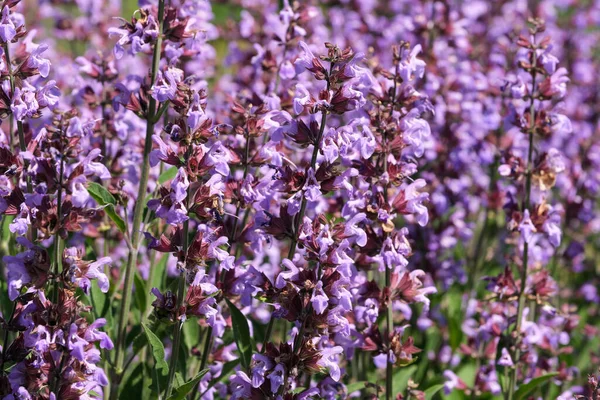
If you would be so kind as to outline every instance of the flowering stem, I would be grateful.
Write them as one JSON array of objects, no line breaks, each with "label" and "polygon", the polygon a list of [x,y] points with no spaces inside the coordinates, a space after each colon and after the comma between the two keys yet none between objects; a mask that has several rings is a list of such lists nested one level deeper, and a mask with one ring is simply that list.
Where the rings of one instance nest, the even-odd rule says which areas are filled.
[{"label": "flowering stem", "polygon": [[[11,92],[11,96],[14,96],[15,88],[15,76],[14,78],[12,67],[9,50],[8,43],[4,42],[3,47],[10,82]],[[25,152],[27,149],[25,141],[23,124],[22,121],[17,120],[17,126],[19,141],[19,147],[21,152]],[[27,189],[28,193],[33,193],[32,185],[30,176],[26,175],[26,181]],[[37,238],[37,232],[36,228],[32,224],[31,228],[31,232],[32,242],[35,242]],[[28,169],[29,165],[29,161],[24,159],[24,168],[25,174]],[[11,131],[10,135],[12,135],[12,119],[14,118],[14,114],[11,118]]]},{"label": "flowering stem", "polygon": [[62,189],[64,169],[64,157],[61,157],[60,168],[57,197],[57,229],[55,239],[55,248],[54,253],[55,259],[54,270],[55,284],[53,296],[53,302],[56,304],[58,300],[58,296],[59,292],[58,284],[59,280],[58,277],[61,271],[61,263],[62,259],[60,250],[61,244],[60,229],[62,210]]},{"label": "flowering stem", "polygon": [[[388,349],[387,353],[386,368],[386,400],[392,400],[393,385],[392,372],[393,367],[391,353],[391,349]],[[391,337],[393,330],[393,315],[392,302],[391,295],[387,305],[386,322],[386,326],[389,344],[391,344]],[[391,113],[392,115],[396,104],[397,94],[397,88],[399,69],[399,64],[397,63],[395,67],[395,72],[394,77],[391,108]],[[383,137],[383,175],[385,176],[388,172],[387,135],[384,130]],[[391,288],[391,269],[386,267],[385,274],[385,285],[387,288]],[[385,204],[389,204],[388,193],[388,188],[389,178],[387,178],[383,191],[383,195]]]},{"label": "flowering stem", "polygon": [[[166,392],[166,398],[168,398],[171,394],[173,387],[175,373],[177,366],[183,321],[180,321],[178,315],[178,319],[175,323],[173,333],[173,342],[169,370],[169,375]],[[178,279],[177,304],[177,316],[182,307],[185,288],[186,272],[185,274],[186,266],[185,260]],[[182,246],[187,258],[189,227],[189,219],[183,223],[182,242]],[[188,198],[190,198],[190,190],[188,186]],[[187,154],[189,157],[189,150]]]},{"label": "flowering stem", "polygon": [[[528,268],[528,242],[525,241],[523,247],[523,257],[520,289],[518,297],[517,319],[514,332],[516,336],[517,343],[513,361],[515,365],[511,372],[509,385],[508,400],[512,400],[516,389],[517,371],[520,357],[519,340],[526,297],[525,293]],[[522,206],[523,211],[529,209],[530,203],[532,176],[533,143],[535,128],[535,106],[534,102],[535,96],[537,57],[536,48],[532,52],[532,66],[531,70],[532,82],[532,90],[530,96],[530,124],[528,132],[528,154],[526,172],[525,196]]]},{"label": "flowering stem", "polygon": [[[125,271],[123,295],[123,302],[119,311],[117,340],[115,346],[115,365],[111,399],[116,400],[118,393],[118,383],[123,372],[123,365],[125,353],[125,341],[132,291],[134,272],[137,262],[140,234],[140,227],[143,215],[145,197],[149,175],[149,157],[152,147],[152,137],[154,133],[155,115],[157,105],[154,97],[150,96],[149,101],[144,149],[137,199],[134,208],[133,222],[131,229],[131,241],[132,245]],[[154,83],[158,72],[161,53],[165,0],[158,0],[158,34],[154,49],[151,76],[151,82]]]},{"label": "flowering stem", "polygon": [[[290,248],[288,254],[287,258],[292,260],[295,254],[297,246],[298,240],[298,231],[302,223],[306,209],[307,204],[306,197],[303,195],[300,210],[294,224],[293,231],[293,236]],[[317,138],[315,142],[311,160],[311,167],[313,171],[316,166],[316,162],[319,150],[320,144],[324,131],[326,123],[327,115],[327,111],[323,109],[320,127]]]},{"label": "flowering stem", "polygon": [[[293,236],[287,258],[292,261],[296,251],[298,240],[298,231],[305,214],[307,203],[306,199],[303,195],[299,213],[293,227]],[[317,138],[315,142],[311,160],[311,168],[314,170],[320,146],[320,144],[326,124],[327,116],[327,111],[323,109],[320,127]],[[265,351],[266,345],[270,340],[270,336],[271,336],[275,318],[272,313],[271,315],[265,335],[262,348],[261,353]],[[304,324],[303,322],[298,337],[303,333]],[[329,90],[329,80],[327,85]]]}]

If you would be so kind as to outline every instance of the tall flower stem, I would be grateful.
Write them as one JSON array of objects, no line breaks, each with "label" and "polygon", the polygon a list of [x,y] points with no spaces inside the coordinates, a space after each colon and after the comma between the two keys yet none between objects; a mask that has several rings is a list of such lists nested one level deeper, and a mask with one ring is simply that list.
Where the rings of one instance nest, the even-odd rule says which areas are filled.
[{"label": "tall flower stem", "polygon": [[[177,316],[182,307],[185,293],[186,274],[187,262],[187,253],[189,245],[189,219],[183,222],[182,241],[182,247],[185,257],[178,279],[177,302]],[[177,367],[181,337],[183,321],[176,320],[173,330],[173,342],[172,351],[169,368],[169,374],[166,392],[167,399],[171,395],[173,387],[175,374]],[[185,154],[185,163],[187,164],[192,151],[192,147],[190,144]],[[191,186],[188,186],[186,202],[189,202],[191,195]],[[186,203],[186,207],[189,211],[190,205]]]},{"label": "tall flower stem", "polygon": [[56,304],[58,300],[59,292],[58,277],[61,272],[62,257],[61,256],[61,246],[60,227],[62,211],[62,190],[64,170],[64,156],[61,156],[60,167],[59,180],[57,196],[57,223],[58,223],[54,246],[55,246],[54,253],[55,258],[54,271],[55,280],[54,281],[55,287],[54,285],[53,302]]},{"label": "tall flower stem", "polygon": [[[173,337],[173,342],[172,351],[169,368],[169,374],[166,392],[166,399],[170,396],[172,392],[175,374],[177,366],[183,321],[178,321],[174,324]],[[185,263],[178,279],[177,304],[177,310],[179,311],[183,303],[183,299],[185,290],[185,281],[186,277],[185,270]],[[182,247],[187,254],[188,247],[189,219],[184,222],[182,237],[183,240]],[[189,197],[189,188],[188,190],[188,199]]]},{"label": "tall flower stem", "polygon": [[[516,389],[517,374],[520,356],[519,341],[522,323],[522,319],[526,298],[525,293],[528,268],[528,253],[529,247],[527,241],[525,241],[523,247],[521,282],[518,299],[517,318],[514,331],[517,342],[513,361],[515,365],[511,372],[509,385],[508,400],[512,400]],[[529,111],[530,124],[528,132],[528,151],[524,200],[521,207],[523,211],[529,209],[530,204],[532,177],[533,144],[535,129],[535,103],[534,103],[536,88],[536,79],[537,55],[535,47],[532,52],[532,65],[531,69],[532,83]]]},{"label": "tall flower stem", "polygon": [[[115,347],[115,360],[114,377],[112,385],[111,399],[116,400],[118,393],[118,384],[123,373],[123,366],[125,355],[125,342],[131,298],[133,282],[139,247],[141,222],[142,220],[150,168],[149,157],[152,147],[152,137],[156,120],[155,114],[157,107],[157,101],[150,95],[144,149],[138,193],[134,208],[133,220],[131,228],[131,249],[125,271],[123,295],[123,301],[119,311],[117,328],[118,332]],[[158,72],[161,52],[164,14],[165,4],[164,0],[158,0],[158,34],[154,49],[151,73],[151,84],[155,81]]]},{"label": "tall flower stem", "polygon": [[[386,364],[386,400],[391,400],[393,395],[393,364],[389,348],[388,350]],[[393,314],[391,297],[387,305],[386,322],[386,328],[389,342],[391,342],[391,337],[393,330]],[[398,77],[399,73],[399,60],[397,60],[394,77],[390,115],[392,115],[396,106]],[[387,139],[388,141],[387,135],[384,130],[383,137],[383,175],[387,174],[388,168]],[[391,286],[391,274],[392,272],[390,268],[386,268],[385,273],[385,286],[389,289]],[[385,182],[383,193],[384,201],[386,205],[389,203],[388,194],[388,181]]]},{"label": "tall flower stem", "polygon": [[[303,196],[299,213],[294,223],[293,230],[293,236],[291,245],[288,254],[288,259],[293,260],[297,246],[299,234],[299,230],[303,220],[307,204],[306,197]],[[324,130],[326,125],[327,117],[327,110],[322,110],[322,115],[320,127],[317,138],[315,141],[311,161],[311,168],[314,170],[316,163]],[[312,310],[312,303],[309,303],[293,345],[293,353],[298,354],[302,345],[302,338],[304,335],[305,326],[308,315]],[[287,371],[284,375],[284,382],[280,389],[279,394],[284,394],[287,388]],[[321,266],[319,262],[317,278],[319,281],[321,277]],[[269,336],[265,336],[265,346],[270,338]],[[272,314],[269,324],[270,326],[274,318]],[[329,90],[330,85],[328,78],[327,89]]]},{"label": "tall flower stem", "polygon": [[[15,90],[15,78],[13,72],[8,43],[4,42],[3,47],[10,83],[11,92],[11,96],[14,96]],[[17,120],[17,127],[19,142],[19,148],[21,152],[25,152],[27,148],[25,141],[24,133],[24,129],[22,121]],[[32,188],[31,177],[27,175],[26,176],[29,165],[29,161],[24,159],[24,169],[26,177],[26,181],[27,189],[28,193],[32,193]],[[32,242],[35,242],[37,238],[37,232],[36,228],[32,226],[31,229],[31,234]],[[11,118],[11,130],[10,135],[13,135],[12,128],[12,121],[14,115]]]},{"label": "tall flower stem", "polygon": [[[237,240],[237,235],[239,224],[239,216],[241,209],[241,204],[237,204],[236,211],[234,217],[233,225],[229,239],[231,246],[230,251],[234,251],[236,261],[241,256],[242,247]],[[206,334],[199,371],[201,371],[206,367],[208,360],[208,355],[210,351],[212,343],[212,336],[213,330],[212,326],[208,326],[206,330]],[[243,180],[245,180],[248,174],[249,170],[250,155],[251,137],[247,133],[244,152],[244,165]],[[240,228],[244,229],[248,218],[250,214],[250,209],[246,209]],[[215,276],[217,281],[224,282],[225,274],[219,274],[218,268]]]},{"label": "tall flower stem", "polygon": [[[298,240],[298,232],[302,223],[306,209],[307,204],[306,197],[303,195],[300,210],[297,217],[294,221],[293,232],[293,237],[287,257],[288,259],[292,260],[296,252]],[[314,147],[311,159],[311,167],[314,171],[319,150],[327,119],[327,111],[323,109],[322,114],[320,127],[317,138],[314,144]],[[294,353],[300,348],[305,323],[303,321],[294,344]],[[274,321],[273,315],[271,315],[264,342],[263,349],[269,341]],[[329,88],[329,82],[328,84],[328,90]],[[309,305],[309,311],[310,309],[310,303]]]}]

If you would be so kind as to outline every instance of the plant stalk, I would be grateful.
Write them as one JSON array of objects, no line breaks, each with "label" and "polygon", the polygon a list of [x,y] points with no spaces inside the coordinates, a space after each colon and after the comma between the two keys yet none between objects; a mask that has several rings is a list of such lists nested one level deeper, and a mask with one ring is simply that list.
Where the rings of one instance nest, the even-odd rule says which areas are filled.
[{"label": "plant stalk", "polygon": [[[156,100],[150,95],[144,149],[138,193],[134,208],[133,222],[131,229],[131,238],[132,248],[128,258],[125,273],[123,295],[123,302],[119,310],[118,323],[118,333],[115,348],[116,354],[111,399],[116,400],[118,393],[118,384],[124,371],[123,366],[125,355],[125,340],[128,322],[134,276],[139,248],[141,223],[145,204],[144,200],[146,193],[150,170],[149,155],[152,149],[152,137],[154,133],[155,119],[157,104]],[[161,52],[165,4],[164,0],[158,0],[158,27],[159,31],[154,49],[150,83],[154,84],[158,72]]]},{"label": "plant stalk", "polygon": [[[514,393],[516,389],[518,365],[520,357],[519,340],[522,323],[522,319],[526,298],[525,293],[528,268],[528,253],[529,247],[526,241],[523,246],[522,269],[520,289],[518,298],[517,319],[515,325],[515,330],[517,343],[513,361],[515,365],[511,372],[509,385],[508,400],[513,400]],[[528,133],[528,154],[526,172],[526,176],[525,197],[522,206],[522,211],[530,209],[530,204],[532,177],[533,145],[535,126],[535,105],[534,100],[536,88],[536,79],[537,55],[534,48],[531,73],[532,77],[532,89],[530,101],[530,125]]]}]

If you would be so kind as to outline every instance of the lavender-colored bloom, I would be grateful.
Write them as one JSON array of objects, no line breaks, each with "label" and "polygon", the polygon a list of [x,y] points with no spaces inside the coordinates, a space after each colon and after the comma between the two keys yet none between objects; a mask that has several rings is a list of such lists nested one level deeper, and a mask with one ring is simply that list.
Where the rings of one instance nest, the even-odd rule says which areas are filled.
[{"label": "lavender-colored bloom", "polygon": [[537,231],[531,220],[529,210],[524,210],[522,220],[519,226],[519,230],[525,243],[529,243],[532,239],[534,232]]},{"label": "lavender-colored bloom", "polygon": [[315,287],[311,298],[311,302],[313,307],[317,314],[321,314],[325,311],[328,306],[329,299],[323,290],[323,286],[321,281],[318,281]]},{"label": "lavender-colored bloom", "polygon": [[277,393],[280,386],[284,384],[285,368],[282,364],[278,363],[273,370],[267,377],[270,380],[271,390],[272,393]]},{"label": "lavender-colored bloom", "polygon": [[260,387],[264,383],[266,378],[265,376],[266,372],[272,369],[274,364],[271,359],[261,354],[253,354],[253,360],[254,364],[251,370],[252,378],[252,386],[256,388]]},{"label": "lavender-colored bloom", "polygon": [[504,367],[511,367],[515,366],[510,355],[507,349],[503,348],[501,353],[501,357],[498,359],[497,364]]},{"label": "lavender-colored bloom", "polygon": [[347,222],[345,227],[344,234],[350,237],[356,236],[356,243],[361,247],[366,245],[367,241],[367,237],[365,231],[356,225],[361,222],[366,218],[366,214],[362,213],[358,213]]},{"label": "lavender-colored bloom", "polygon": [[177,92],[177,86],[183,77],[183,71],[175,68],[169,68],[164,73],[159,71],[156,81],[152,88],[151,94],[157,101],[162,102],[169,100],[174,100]]},{"label": "lavender-colored bloom", "polygon": [[421,45],[415,45],[410,52],[403,50],[402,59],[399,65],[399,74],[405,82],[409,82],[414,80],[417,78],[422,78],[424,74],[425,70],[425,62],[422,60],[416,58],[421,51],[422,50]]},{"label": "lavender-colored bloom", "polygon": [[341,374],[340,368],[336,360],[338,354],[340,354],[343,352],[343,348],[340,346],[334,346],[334,347],[322,349],[320,352],[321,353],[321,357],[317,363],[320,367],[328,369],[329,374],[334,381],[338,382],[340,378]]},{"label": "lavender-colored bloom", "polygon": [[16,28],[10,17],[10,10],[8,6],[4,6],[1,17],[0,22],[0,37],[2,41],[6,43],[11,42],[16,35]]},{"label": "lavender-colored bloom", "polygon": [[18,87],[16,87],[12,97],[11,109],[15,116],[18,121],[22,121],[26,118],[30,118],[34,116],[38,111],[39,105],[37,101],[35,92],[31,89],[27,88],[22,89]]},{"label": "lavender-colored bloom", "polygon": [[37,48],[32,51],[28,59],[27,64],[30,68],[37,68],[40,74],[45,79],[49,74],[51,64],[49,60],[41,57],[41,54],[45,52],[48,48],[48,45],[44,44],[40,44]]}]

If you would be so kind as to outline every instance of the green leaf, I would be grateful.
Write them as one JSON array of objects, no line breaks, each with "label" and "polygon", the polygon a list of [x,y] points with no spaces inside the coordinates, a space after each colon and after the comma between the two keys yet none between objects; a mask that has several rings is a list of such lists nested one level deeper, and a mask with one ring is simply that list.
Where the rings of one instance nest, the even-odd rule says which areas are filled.
[{"label": "green leaf", "polygon": [[163,344],[159,338],[149,329],[145,323],[141,323],[149,344],[151,347],[153,357],[155,361],[155,365],[154,369],[156,373],[152,380],[157,389],[157,393],[161,393],[160,387],[165,385],[169,371],[169,367],[165,357],[165,352]]},{"label": "green leaf", "polygon": [[233,333],[236,344],[239,351],[242,365],[246,368],[249,367],[252,355],[252,348],[249,327],[247,318],[243,314],[236,306],[227,299],[226,300],[231,313]]},{"label": "green leaf", "polygon": [[133,398],[137,398],[142,391],[143,386],[143,375],[144,377],[143,369],[144,365],[139,362],[129,375],[125,377],[124,382],[120,390],[119,398],[124,400]]},{"label": "green leaf", "polygon": [[203,376],[210,370],[205,369],[201,371],[192,379],[175,388],[175,393],[170,396],[167,400],[184,400],[187,394],[194,390]]},{"label": "green leaf", "polygon": [[149,286],[148,294],[150,292],[153,287],[160,288],[162,283],[166,281],[166,273],[167,265],[170,254],[163,254],[158,263],[152,267],[156,269],[154,272],[152,282],[148,282]]},{"label": "green leaf", "polygon": [[93,284],[95,285],[91,285],[90,291],[90,295],[93,307],[93,311],[96,318],[100,318],[104,317],[108,310],[109,304],[107,294],[103,293],[98,285]]},{"label": "green leaf", "polygon": [[354,382],[346,386],[347,392],[349,394],[351,394],[357,391],[359,391],[365,388],[365,382],[361,382],[363,381],[359,382]]},{"label": "green leaf", "polygon": [[177,372],[176,371],[174,378],[173,385],[175,388],[180,386],[184,384],[185,382],[183,377],[181,373]]},{"label": "green leaf", "polygon": [[545,375],[540,376],[533,379],[527,383],[520,386],[515,393],[515,400],[522,400],[526,399],[528,395],[529,395],[538,387],[545,383],[558,374],[557,372],[552,372],[554,373],[549,373]]},{"label": "green leaf", "polygon": [[444,386],[443,384],[437,384],[439,385],[434,385],[430,387],[424,391],[426,400],[432,400],[434,395],[440,391]]},{"label": "green leaf", "polygon": [[448,303],[447,308],[448,315],[449,339],[452,350],[455,350],[459,347],[463,337],[462,324],[463,319],[462,312],[463,299],[462,298],[462,292],[455,290],[447,291],[446,298]]},{"label": "green leaf", "polygon": [[89,182],[87,189],[91,197],[100,205],[109,205],[107,204],[117,205],[116,200],[114,197],[106,188],[99,184],[94,182]]},{"label": "green leaf", "polygon": [[99,184],[91,181],[88,185],[87,189],[91,197],[101,206],[105,206],[104,210],[110,219],[115,223],[117,227],[121,232],[125,232],[126,228],[126,225],[123,219],[117,214],[115,207],[117,204],[116,200],[112,194],[103,186]]},{"label": "green leaf", "polygon": [[146,285],[137,271],[134,275],[135,294],[136,304],[138,309],[143,317],[145,315],[146,309],[147,300]]},{"label": "green leaf", "polygon": [[190,318],[186,322],[182,327],[183,340],[188,349],[192,349],[198,342],[200,335],[200,327],[197,320]]},{"label": "green leaf", "polygon": [[417,370],[417,365],[411,365],[411,366],[399,369],[398,371],[394,373],[393,378],[393,393],[400,393],[405,391],[408,385],[408,381]]},{"label": "green leaf", "polygon": [[162,185],[166,182],[172,180],[176,175],[179,169],[175,166],[173,166],[163,172],[158,178],[158,182],[161,186]]},{"label": "green leaf", "polygon": [[126,225],[124,220],[120,217],[116,211],[115,206],[111,204],[108,204],[104,209],[104,210],[109,218],[114,222],[117,227],[121,232],[125,233],[126,229]]}]

